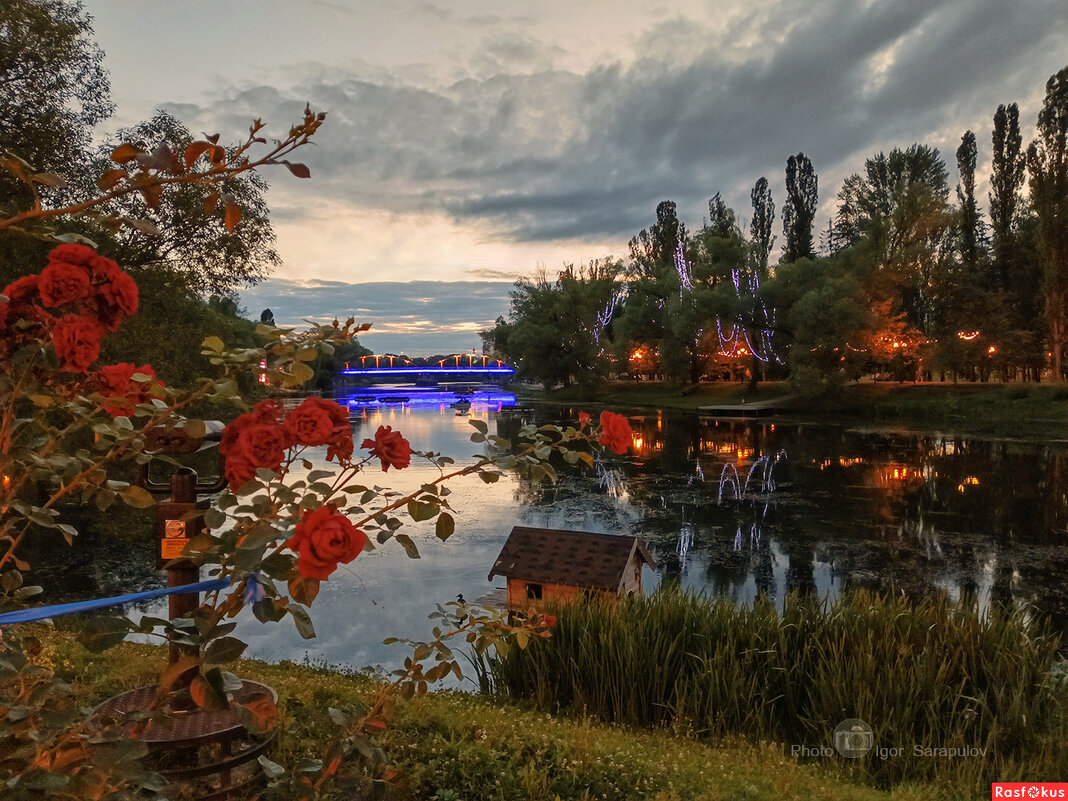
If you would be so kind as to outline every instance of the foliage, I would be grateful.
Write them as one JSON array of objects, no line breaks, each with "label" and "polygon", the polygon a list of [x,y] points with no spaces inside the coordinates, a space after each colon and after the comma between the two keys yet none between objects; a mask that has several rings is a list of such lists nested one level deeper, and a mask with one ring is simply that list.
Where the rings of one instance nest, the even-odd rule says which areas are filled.
[{"label": "foliage", "polygon": [[[255,283],[280,263],[264,197],[266,182],[259,174],[252,172],[223,181],[216,190],[225,203],[241,207],[241,224],[235,228],[226,226],[224,216],[215,214],[212,203],[206,203],[195,185],[183,184],[159,197],[158,205],[144,210],[138,208],[138,201],[129,195],[117,197],[101,207],[101,212],[121,218],[143,217],[143,226],[159,232],[147,237],[127,226],[111,230],[88,227],[81,232],[92,237],[103,252],[127,267],[167,267],[172,273],[183,277],[189,289],[198,292],[219,294],[231,292],[243,283]],[[129,143],[149,153],[164,145],[172,151],[184,153],[195,138],[181,122],[165,111],[158,111],[150,120],[120,131],[99,149],[93,168],[85,175],[101,175],[109,168],[109,156],[120,144]],[[91,197],[96,188],[88,178],[76,190],[77,200]],[[237,146],[226,148],[232,159]]]},{"label": "foliage", "polygon": [[[807,597],[787,596],[781,612],[763,597],[750,608],[740,608],[730,599],[709,600],[674,590],[663,590],[651,597],[552,608],[559,620],[553,638],[523,652],[512,652],[492,664],[498,689],[515,697],[532,699],[539,708],[580,712],[619,724],[680,728],[708,738],[739,737],[751,740],[830,746],[833,729],[845,718],[859,717],[873,727],[879,747],[905,747],[904,755],[881,760],[874,751],[854,762],[859,772],[883,787],[910,780],[952,782],[979,795],[994,780],[1039,779],[1056,773],[1068,722],[1068,684],[1053,672],[1060,642],[1026,613],[996,608],[981,616],[973,606],[955,606],[936,598],[916,602],[855,592],[829,605]],[[914,755],[913,745],[986,748],[984,759],[932,759]]]},{"label": "foliage", "polygon": [[1064,363],[1068,321],[1068,66],[1048,79],[1043,107],[1039,114],[1037,128],[1038,138],[1028,147],[1027,160],[1032,198],[1038,221],[1038,242],[1042,258],[1046,300],[1046,314],[1049,327],[1049,340],[1055,381],[1065,378]]},{"label": "foliage", "polygon": [[622,265],[606,257],[583,266],[566,265],[553,282],[542,269],[528,279],[518,280],[511,294],[509,322],[499,318],[496,327],[483,335],[495,352],[515,364],[520,376],[552,385],[560,383],[566,386],[574,381],[586,383],[607,372],[606,346],[610,333],[606,330],[610,315],[619,291],[618,280]]},{"label": "foliage", "polygon": [[[0,155],[7,153],[18,156],[44,173],[57,173],[85,160],[93,127],[112,114],[109,83],[102,65],[103,54],[92,38],[91,19],[83,15],[81,3],[62,0],[6,0],[0,8],[0,73],[3,77],[0,99]],[[27,185],[0,171],[0,215],[33,205],[33,194]]]},{"label": "foliage", "polygon": [[817,208],[818,180],[810,159],[802,153],[788,157],[786,168],[786,183],[787,199],[783,209],[783,220],[785,243],[785,250],[782,261],[787,263],[803,258],[810,258],[815,255],[812,230]]}]

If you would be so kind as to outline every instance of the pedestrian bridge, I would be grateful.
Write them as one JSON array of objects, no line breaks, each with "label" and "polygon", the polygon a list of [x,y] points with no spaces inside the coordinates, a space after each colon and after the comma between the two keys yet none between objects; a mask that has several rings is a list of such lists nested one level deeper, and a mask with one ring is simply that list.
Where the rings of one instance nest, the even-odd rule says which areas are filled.
[{"label": "pedestrian bridge", "polygon": [[391,355],[386,356],[372,355],[347,363],[338,375],[338,383],[345,387],[369,386],[379,384],[413,384],[417,386],[432,386],[453,385],[458,388],[466,384],[473,386],[488,384],[501,385],[511,382],[515,374],[514,368],[499,360],[471,354],[459,354],[437,359],[416,359]]}]

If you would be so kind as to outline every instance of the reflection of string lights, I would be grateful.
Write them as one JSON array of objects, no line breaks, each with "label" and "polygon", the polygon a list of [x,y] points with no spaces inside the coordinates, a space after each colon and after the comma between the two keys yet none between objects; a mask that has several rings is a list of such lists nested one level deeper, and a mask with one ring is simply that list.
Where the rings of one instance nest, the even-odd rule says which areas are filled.
[{"label": "reflection of string lights", "polygon": [[970,332],[958,331],[956,336],[960,339],[964,341],[972,341],[980,335],[980,331],[976,330],[978,331]]},{"label": "reflection of string lights", "polygon": [[885,468],[882,472],[882,476],[886,481],[901,482],[905,482],[917,479],[924,479],[924,471],[903,465],[892,465]]},{"label": "reflection of string lights", "polygon": [[850,467],[856,465],[865,463],[865,459],[861,457],[839,457],[837,460],[833,459],[826,459],[819,463],[819,469],[822,471],[836,465],[840,467]]},{"label": "reflection of string lights", "polygon": [[978,486],[980,482],[977,476],[968,476],[958,485],[957,489],[959,493],[964,493],[967,486]]}]

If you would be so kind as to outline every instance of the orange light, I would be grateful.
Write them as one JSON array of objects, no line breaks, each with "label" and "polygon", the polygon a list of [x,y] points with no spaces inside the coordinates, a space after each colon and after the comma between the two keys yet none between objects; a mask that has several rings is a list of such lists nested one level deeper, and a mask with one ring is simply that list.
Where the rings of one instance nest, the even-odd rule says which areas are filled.
[{"label": "orange light", "polygon": [[988,349],[988,354],[992,354],[996,353],[996,349],[995,346],[990,346]]},{"label": "orange light", "polygon": [[268,384],[268,379],[266,374],[267,364],[265,360],[259,363],[260,373],[258,377],[258,382],[262,384]]}]

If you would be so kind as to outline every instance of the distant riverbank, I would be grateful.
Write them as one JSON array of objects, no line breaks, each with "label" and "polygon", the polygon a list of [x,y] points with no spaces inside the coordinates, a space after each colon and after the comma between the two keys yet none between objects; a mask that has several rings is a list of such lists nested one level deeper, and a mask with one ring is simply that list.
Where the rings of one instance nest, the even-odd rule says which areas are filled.
[{"label": "distant riverbank", "polygon": [[762,382],[754,391],[745,384],[721,382],[681,385],[658,382],[607,382],[592,387],[575,386],[550,391],[516,390],[522,398],[560,403],[585,403],[617,408],[652,408],[697,411],[706,406],[739,405],[770,401],[779,403],[783,414],[792,418],[828,422],[873,423],[945,428],[961,431],[1001,435],[1044,435],[1068,430],[1068,386],[1049,384],[854,383],[820,393],[806,393],[786,382]]}]

